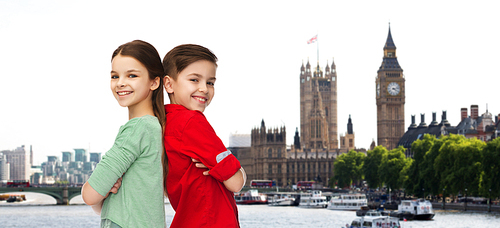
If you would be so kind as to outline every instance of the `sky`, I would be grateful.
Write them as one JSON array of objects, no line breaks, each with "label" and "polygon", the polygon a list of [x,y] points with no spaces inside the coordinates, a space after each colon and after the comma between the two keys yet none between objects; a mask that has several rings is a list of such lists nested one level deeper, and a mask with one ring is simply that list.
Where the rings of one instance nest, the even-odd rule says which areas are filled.
[{"label": "sky", "polygon": [[[127,109],[119,106],[109,87],[112,52],[122,44],[139,38],[154,45],[162,58],[171,49],[179,44],[193,43],[202,45],[212,50],[219,58],[214,99],[204,113],[220,138],[228,147],[230,134],[248,134],[264,120],[267,128],[287,127],[287,145],[293,144],[294,131],[300,124],[299,76],[301,66],[309,61],[314,66],[318,61],[322,69],[334,61],[337,68],[338,110],[338,132],[345,135],[349,114],[352,118],[356,148],[368,148],[373,140],[377,138],[376,127],[375,79],[383,57],[383,48],[390,28],[397,51],[398,60],[406,80],[405,129],[411,124],[411,115],[416,115],[417,125],[423,112],[427,124],[432,121],[432,112],[437,112],[438,123],[443,110],[447,111],[448,121],[454,126],[460,122],[460,109],[478,105],[480,115],[487,110],[495,116],[500,113],[498,98],[500,51],[500,24],[499,3],[495,1],[349,1],[172,1],[12,1],[0,0],[0,67],[2,75],[0,85],[0,150],[12,150],[22,145],[33,146],[34,164],[42,164],[50,154],[61,157],[61,152],[81,148],[104,154],[112,145],[120,126],[128,121]],[[318,34],[318,43],[308,45],[306,41]]]}]

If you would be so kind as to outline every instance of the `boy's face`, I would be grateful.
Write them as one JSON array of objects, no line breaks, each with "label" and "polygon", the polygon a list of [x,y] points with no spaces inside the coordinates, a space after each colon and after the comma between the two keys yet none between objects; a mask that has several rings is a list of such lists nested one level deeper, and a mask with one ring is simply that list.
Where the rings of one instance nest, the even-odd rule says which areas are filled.
[{"label": "boy's face", "polygon": [[214,86],[216,79],[216,65],[210,61],[204,60],[200,60],[189,65],[183,70],[179,74],[176,80],[167,75],[164,80],[165,89],[169,95],[171,105],[172,104],[178,104],[183,106],[190,110],[197,110],[203,112],[210,103],[214,95]]}]

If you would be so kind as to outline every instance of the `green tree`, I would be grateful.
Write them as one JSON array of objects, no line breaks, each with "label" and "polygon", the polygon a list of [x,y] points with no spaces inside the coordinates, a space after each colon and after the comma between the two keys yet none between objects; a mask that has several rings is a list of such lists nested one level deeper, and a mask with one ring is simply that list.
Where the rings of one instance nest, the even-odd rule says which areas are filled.
[{"label": "green tree", "polygon": [[396,190],[401,188],[402,186],[400,175],[407,164],[408,160],[404,154],[405,148],[401,146],[394,149],[385,154],[382,158],[382,161],[379,167],[379,174],[382,180],[388,188]]},{"label": "green tree", "polygon": [[482,156],[482,150],[486,144],[477,138],[467,139],[464,136],[451,134],[448,136],[443,137],[443,143],[435,160],[435,172],[440,175],[442,186],[447,186],[446,191],[455,195],[460,192],[464,193],[466,188],[468,196],[469,195],[477,194],[479,190],[479,185]]},{"label": "green tree", "polygon": [[441,180],[440,176],[436,172],[434,165],[436,157],[439,156],[439,150],[442,144],[442,140],[436,139],[434,135],[425,134],[424,139],[424,147],[426,148],[430,147],[426,153],[425,153],[423,161],[420,166],[420,173],[419,178],[423,184],[423,188],[425,189],[423,193],[429,193],[433,195],[438,195],[443,192],[443,187],[441,184]]},{"label": "green tree", "polygon": [[413,142],[411,148],[413,155],[413,160],[410,166],[406,171],[408,176],[403,183],[403,187],[405,188],[407,193],[423,196],[425,187],[424,178],[421,174],[422,167],[426,166],[425,165],[425,156],[426,154],[434,144],[436,140],[435,136],[429,134],[425,134],[423,139],[419,139]]},{"label": "green tree", "polygon": [[500,182],[498,181],[500,178],[500,137],[487,143],[483,150],[483,156],[481,170],[481,176],[479,186],[479,191],[482,196],[495,198],[500,197]]},{"label": "green tree", "polygon": [[388,153],[387,149],[385,147],[381,146],[377,146],[372,150],[367,151],[367,155],[365,159],[363,169],[363,173],[369,187],[374,189],[382,186],[382,180],[380,179],[379,170],[379,166],[381,163],[383,155]]},{"label": "green tree", "polygon": [[333,180],[337,181],[337,185],[342,188],[348,186],[352,183],[361,180],[362,176],[362,171],[363,163],[365,155],[363,153],[352,150],[347,153],[343,154],[338,157],[334,163],[334,175]]}]

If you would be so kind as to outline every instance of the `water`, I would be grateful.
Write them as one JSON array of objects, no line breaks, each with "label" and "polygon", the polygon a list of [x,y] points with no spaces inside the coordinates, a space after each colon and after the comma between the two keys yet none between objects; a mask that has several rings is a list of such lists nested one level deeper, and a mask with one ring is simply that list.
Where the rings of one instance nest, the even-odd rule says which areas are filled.
[{"label": "water", "polygon": [[[55,199],[46,195],[35,193],[24,193],[27,198],[26,202],[10,204],[0,200],[0,227],[43,227],[51,228],[74,227],[78,228],[89,227],[99,227],[100,217],[94,214],[92,210],[89,206],[83,205],[83,201],[80,196],[72,199],[69,206],[55,206]],[[309,209],[294,207],[273,207],[265,205],[238,205],[241,228],[252,227],[258,228],[263,227],[284,227],[288,228],[317,227],[333,227],[337,228],[344,227],[356,217],[354,212],[344,211],[335,211],[324,209]],[[401,221],[402,226],[406,228],[413,228],[428,227],[437,228],[454,227],[500,227],[500,213],[494,213],[480,212],[444,211],[436,210],[436,217],[431,221],[411,221],[405,222]],[[171,222],[175,213],[169,204],[165,204],[167,224]]]}]

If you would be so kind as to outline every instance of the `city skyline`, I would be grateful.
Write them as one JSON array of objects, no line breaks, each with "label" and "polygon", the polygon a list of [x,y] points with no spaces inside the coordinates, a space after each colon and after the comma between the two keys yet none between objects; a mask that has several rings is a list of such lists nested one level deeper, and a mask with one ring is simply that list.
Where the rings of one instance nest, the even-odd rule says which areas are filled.
[{"label": "city skyline", "polygon": [[[318,63],[322,70],[334,61],[337,68],[338,86],[338,134],[347,132],[347,120],[351,114],[357,148],[367,148],[376,137],[375,77],[383,57],[383,50],[390,23],[393,40],[397,48],[397,56],[406,80],[405,130],[411,123],[411,115],[415,115],[418,123],[420,113],[424,113],[427,124],[432,120],[432,111],[439,117],[444,109],[450,123],[455,126],[460,120],[460,109],[474,104],[479,106],[479,114],[485,113],[487,104],[490,114],[498,115],[500,108],[495,99],[495,79],[499,76],[493,67],[499,62],[500,36],[496,31],[500,17],[494,10],[499,3],[488,1],[473,4],[463,1],[446,1],[442,2],[422,1],[417,5],[393,1],[352,3],[313,1],[293,3],[283,1],[242,3],[224,2],[213,4],[205,2],[187,3],[159,3],[145,1],[138,5],[128,2],[76,2],[54,1],[34,2],[30,1],[12,2],[2,1],[0,5],[0,48],[3,54],[0,58],[4,72],[0,86],[0,105],[4,108],[0,114],[0,150],[13,150],[22,145],[33,146],[35,164],[39,164],[52,155],[60,156],[61,152],[81,148],[104,154],[111,147],[119,127],[127,121],[127,110],[118,106],[109,89],[110,56],[113,50],[121,44],[138,38],[154,44],[162,58],[168,50],[182,43],[197,43],[209,48],[219,57],[215,98],[205,114],[219,136],[227,147],[230,133],[250,134],[252,128],[260,125],[262,118],[269,128],[285,126],[287,130],[287,145],[293,144],[294,129],[300,126],[299,78],[301,65],[309,62],[313,67]],[[306,44],[316,34],[318,43]],[[316,58],[319,46],[319,62]]]}]

